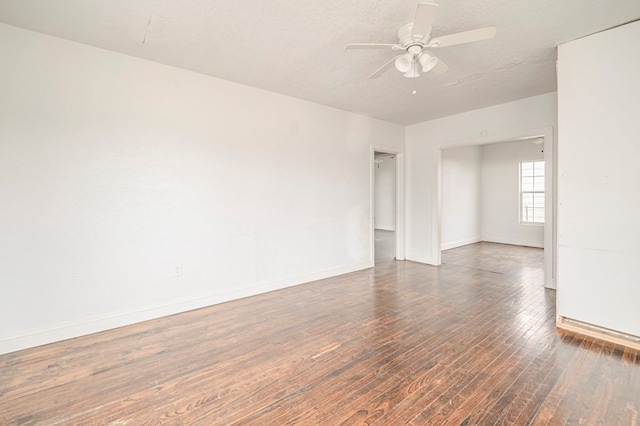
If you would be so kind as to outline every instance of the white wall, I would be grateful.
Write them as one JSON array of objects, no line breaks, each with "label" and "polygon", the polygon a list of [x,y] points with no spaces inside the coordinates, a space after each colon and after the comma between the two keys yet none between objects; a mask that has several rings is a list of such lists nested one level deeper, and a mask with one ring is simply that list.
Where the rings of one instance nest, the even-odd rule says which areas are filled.
[{"label": "white wall", "polygon": [[519,163],[525,161],[538,161],[544,159],[543,146],[534,144],[529,140],[490,144],[482,146],[482,239],[486,241],[544,248],[544,225],[520,224],[519,209],[520,204],[519,177]]},{"label": "white wall", "polygon": [[375,214],[374,218],[375,228],[378,229],[393,231],[395,230],[396,196],[396,159],[389,156],[378,157],[383,161],[375,164],[375,192],[374,196],[375,204]]},{"label": "white wall", "polygon": [[559,114],[558,189],[559,214],[558,233],[559,252],[558,263],[559,315],[587,323],[640,336],[640,281],[637,265],[640,254],[640,166],[640,78],[640,48],[640,21],[629,24],[559,46],[558,81]]},{"label": "white wall", "polygon": [[442,218],[441,222],[442,242],[442,249],[444,250],[480,241],[482,233],[481,224],[482,181],[481,168],[481,146],[469,146],[442,150],[441,176],[442,194]]},{"label": "white wall", "polygon": [[[160,316],[371,266],[370,144],[403,147],[404,131],[402,127],[319,105],[182,70],[0,24],[0,197],[2,204],[0,211],[0,353]],[[182,277],[173,277],[176,265],[182,265]]]},{"label": "white wall", "polygon": [[[427,263],[440,264],[439,254],[440,240],[438,218],[440,214],[439,205],[439,179],[440,149],[451,147],[511,140],[534,134],[543,133],[556,126],[557,106],[555,92],[537,96],[408,126],[406,130],[406,200],[407,204],[406,221],[406,259]],[[545,252],[545,257],[552,254],[550,250]],[[553,138],[552,132],[548,137]]]}]

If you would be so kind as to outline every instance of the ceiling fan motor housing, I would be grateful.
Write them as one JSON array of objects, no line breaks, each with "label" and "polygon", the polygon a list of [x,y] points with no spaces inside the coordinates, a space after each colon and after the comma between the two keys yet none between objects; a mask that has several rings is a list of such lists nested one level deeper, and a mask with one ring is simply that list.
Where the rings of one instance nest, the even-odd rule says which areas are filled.
[{"label": "ceiling fan motor housing", "polygon": [[399,29],[397,34],[400,44],[405,47],[415,44],[420,43],[425,45],[429,38],[431,30],[431,26],[428,27],[428,30],[423,38],[421,35],[412,36],[413,24],[412,22],[405,25]]},{"label": "ceiling fan motor housing", "polygon": [[428,30],[424,36],[418,35],[412,35],[413,23],[409,23],[400,28],[398,35],[399,42],[405,49],[407,53],[402,56],[397,58],[395,62],[396,69],[402,72],[405,77],[414,78],[420,75],[418,69],[411,66],[420,63],[423,72],[428,72],[435,65],[436,59],[427,54],[423,54],[424,47],[429,38],[431,30],[431,26],[428,27]]}]

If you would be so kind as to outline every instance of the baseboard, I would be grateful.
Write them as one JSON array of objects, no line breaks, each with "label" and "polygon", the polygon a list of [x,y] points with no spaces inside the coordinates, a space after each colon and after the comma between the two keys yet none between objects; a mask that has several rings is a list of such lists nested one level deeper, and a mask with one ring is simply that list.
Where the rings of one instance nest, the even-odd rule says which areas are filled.
[{"label": "baseboard", "polygon": [[429,265],[437,266],[432,257],[425,257],[421,256],[407,255],[406,257],[405,255],[405,260]]},{"label": "baseboard", "polygon": [[460,240],[455,241],[441,244],[441,250],[446,250],[455,248],[467,245],[476,243],[482,241],[482,239],[480,236],[476,236],[471,238]]},{"label": "baseboard", "polygon": [[375,229],[378,230],[390,231],[395,232],[395,228],[392,226],[376,226]]},{"label": "baseboard", "polygon": [[631,348],[636,350],[640,350],[640,337],[616,331],[570,319],[565,317],[559,316],[557,319],[556,324],[557,328],[574,333],[591,337],[604,341]]},{"label": "baseboard", "polygon": [[538,241],[507,237],[495,236],[483,236],[481,241],[489,242],[514,245],[530,247],[539,248],[544,248],[544,243]]},{"label": "baseboard", "polygon": [[288,276],[275,281],[263,282],[231,291],[207,294],[176,300],[166,304],[147,307],[136,311],[124,312],[89,319],[79,322],[64,324],[32,331],[21,335],[0,339],[0,355],[25,349],[82,336],[158,318],[264,293],[370,268],[375,265],[371,260],[357,264],[334,268],[302,275]]}]

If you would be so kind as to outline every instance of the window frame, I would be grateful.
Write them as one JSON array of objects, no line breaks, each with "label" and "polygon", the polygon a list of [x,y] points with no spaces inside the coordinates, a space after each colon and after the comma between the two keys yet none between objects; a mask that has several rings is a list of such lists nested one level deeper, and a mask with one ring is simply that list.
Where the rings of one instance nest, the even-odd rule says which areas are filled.
[{"label": "window frame", "polygon": [[[535,190],[535,163],[542,163],[542,167],[543,173],[542,177],[546,180],[546,164],[544,159],[539,159],[537,160],[528,160],[519,162],[519,179],[518,183],[519,189],[519,223],[523,225],[544,226],[545,222],[546,200],[544,200],[546,187],[543,183],[543,189],[540,191],[530,190],[532,191],[523,191],[523,165],[527,163],[532,163],[534,172],[533,177],[533,187]],[[524,194],[531,194],[534,199],[536,194],[542,194],[543,198],[542,217],[542,221],[526,220],[523,213],[524,207]],[[535,201],[533,207],[535,210]]]}]

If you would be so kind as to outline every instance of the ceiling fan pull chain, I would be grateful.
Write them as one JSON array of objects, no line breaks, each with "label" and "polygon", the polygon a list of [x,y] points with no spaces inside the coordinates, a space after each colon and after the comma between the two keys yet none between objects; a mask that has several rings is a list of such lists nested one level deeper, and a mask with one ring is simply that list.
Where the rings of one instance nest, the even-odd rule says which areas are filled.
[{"label": "ceiling fan pull chain", "polygon": [[[416,87],[416,77],[415,77],[411,80],[413,80],[413,90],[412,94],[414,94],[414,96],[417,92]],[[417,62],[418,61],[414,60],[414,75],[417,76]]]}]

